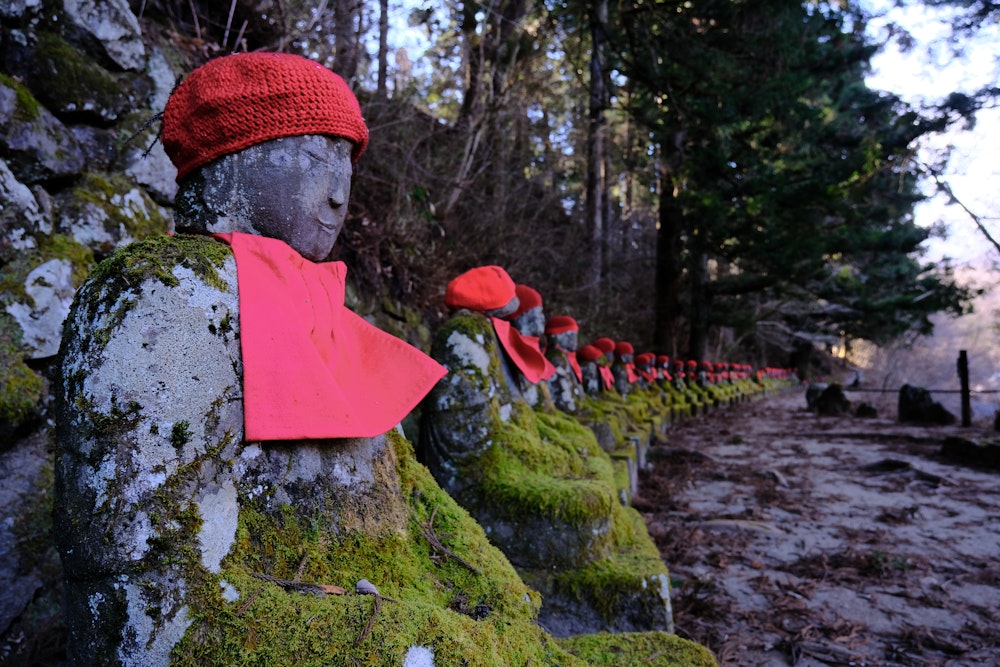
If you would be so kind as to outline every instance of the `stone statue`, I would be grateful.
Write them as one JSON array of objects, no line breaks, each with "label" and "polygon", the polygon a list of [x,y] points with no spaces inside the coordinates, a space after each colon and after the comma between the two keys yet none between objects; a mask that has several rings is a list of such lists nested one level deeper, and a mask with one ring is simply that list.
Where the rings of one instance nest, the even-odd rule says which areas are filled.
[{"label": "stone statue", "polygon": [[634,347],[629,341],[619,341],[615,344],[614,357],[614,361],[611,366],[614,379],[614,385],[617,392],[623,396],[627,396],[631,390],[633,385],[638,379],[634,369]]},{"label": "stone statue", "polygon": [[417,349],[373,327],[343,306],[345,267],[339,262],[317,263],[328,257],[345,220],[353,163],[364,150],[369,136],[357,100],[340,77],[315,62],[288,54],[254,53],[220,57],[195,70],[172,94],[164,110],[162,140],[178,171],[176,235],[126,246],[101,265],[79,291],[64,330],[58,394],[55,525],[65,572],[70,659],[73,664],[164,665],[209,606],[242,603],[250,594],[219,573],[234,559],[260,558],[263,573],[284,576],[265,544],[280,530],[313,530],[326,542],[358,525],[397,534],[408,522],[397,499],[396,454],[386,435],[443,375],[445,370]]},{"label": "stone statue", "polygon": [[545,319],[541,295],[535,289],[519,283],[515,288],[515,293],[519,303],[517,310],[510,315],[504,317],[520,335],[522,343],[532,347],[532,357],[536,349],[543,360],[543,367],[537,379],[529,372],[515,373],[518,388],[524,398],[532,407],[541,406],[547,409],[554,409],[554,405],[548,391],[547,381],[557,370],[544,355],[545,338]]},{"label": "stone statue", "polygon": [[577,357],[581,366],[582,385],[586,395],[596,397],[606,389],[605,382],[600,371],[600,364],[604,354],[601,349],[593,345],[584,345],[577,350]]},{"label": "stone statue", "polygon": [[579,325],[574,318],[566,315],[559,315],[549,318],[545,325],[545,332],[547,339],[546,355],[556,369],[554,375],[548,379],[549,390],[556,408],[566,412],[575,412],[583,395],[583,374],[577,355]]}]

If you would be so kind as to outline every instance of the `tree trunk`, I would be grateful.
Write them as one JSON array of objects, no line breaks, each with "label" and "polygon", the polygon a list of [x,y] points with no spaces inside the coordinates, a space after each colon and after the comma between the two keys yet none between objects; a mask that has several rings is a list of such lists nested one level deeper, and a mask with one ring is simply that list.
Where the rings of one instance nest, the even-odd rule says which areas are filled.
[{"label": "tree trunk", "polygon": [[388,0],[380,0],[379,31],[378,68],[378,77],[376,95],[381,98],[387,97],[388,59],[388,29],[389,25],[388,14]]},{"label": "tree trunk", "polygon": [[590,65],[589,117],[587,147],[588,172],[586,190],[586,218],[589,226],[592,251],[590,278],[590,294],[599,295],[604,264],[606,228],[604,217],[606,185],[605,176],[605,143],[606,121],[604,114],[607,97],[603,59],[603,53],[608,13],[607,0],[601,0],[592,5],[591,26],[592,47]]},{"label": "tree trunk", "polygon": [[709,323],[710,303],[710,297],[707,266],[707,254],[704,247],[704,233],[696,227],[691,237],[691,293],[688,350],[688,359],[703,361],[706,357]]},{"label": "tree trunk", "polygon": [[333,5],[334,27],[333,25],[335,51],[332,69],[348,81],[353,80],[357,73],[360,46],[359,39],[361,28],[363,3],[358,0],[334,0]]},{"label": "tree trunk", "polygon": [[680,315],[680,298],[682,273],[681,260],[681,212],[677,209],[673,182],[669,168],[661,167],[660,184],[659,226],[657,233],[654,345],[655,349],[666,351],[672,356],[676,355],[675,342],[677,337],[676,324]]}]

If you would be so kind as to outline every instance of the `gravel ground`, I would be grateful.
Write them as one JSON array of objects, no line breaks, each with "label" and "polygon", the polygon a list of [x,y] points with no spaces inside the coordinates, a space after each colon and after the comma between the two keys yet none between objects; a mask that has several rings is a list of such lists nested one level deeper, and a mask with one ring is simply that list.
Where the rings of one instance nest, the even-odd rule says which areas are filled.
[{"label": "gravel ground", "polygon": [[[674,612],[678,633],[710,647],[723,667],[859,665],[1000,665],[1000,470],[979,469],[947,460],[939,452],[946,436],[997,440],[998,434],[982,427],[919,427],[895,423],[895,406],[880,405],[880,417],[822,416],[806,411],[804,389],[726,408],[674,426],[652,449],[634,504],[642,512],[674,579]],[[848,394],[852,402],[871,399]]]}]

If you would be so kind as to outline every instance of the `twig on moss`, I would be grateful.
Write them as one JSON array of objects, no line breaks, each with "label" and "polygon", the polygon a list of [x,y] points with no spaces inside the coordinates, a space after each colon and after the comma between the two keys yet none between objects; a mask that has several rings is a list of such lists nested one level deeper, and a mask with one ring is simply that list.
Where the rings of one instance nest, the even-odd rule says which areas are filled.
[{"label": "twig on moss", "polygon": [[238,618],[245,614],[248,609],[257,598],[263,591],[265,587],[261,586],[249,596],[245,602],[239,607],[235,613]]},{"label": "twig on moss", "polygon": [[324,584],[314,584],[291,580],[283,579],[260,573],[250,573],[253,577],[276,584],[284,589],[304,593],[320,596],[324,596],[329,594],[336,595],[341,595],[346,594],[346,589],[339,586]]},{"label": "twig on moss", "polygon": [[356,639],[353,645],[355,648],[361,644],[371,631],[381,607],[382,600],[386,600],[392,602],[397,602],[397,600],[380,595],[377,589],[371,582],[366,579],[361,579],[356,583],[355,594],[362,595],[370,595],[374,596],[375,600],[373,611],[371,616],[362,631]]},{"label": "twig on moss", "polygon": [[295,576],[292,581],[297,582],[301,581],[302,576],[304,572],[307,562],[308,558],[308,554],[304,554],[301,560]]},{"label": "twig on moss", "polygon": [[481,574],[480,570],[463,559],[442,544],[433,527],[434,520],[438,509],[437,505],[432,512],[431,516],[425,524],[419,524],[421,529],[421,533],[436,552],[445,556],[452,558],[477,575]]},{"label": "twig on moss", "polygon": [[360,645],[372,630],[377,616],[381,608],[381,596],[376,593],[374,595],[374,606],[372,614],[362,631],[356,639],[353,645],[355,647]]}]

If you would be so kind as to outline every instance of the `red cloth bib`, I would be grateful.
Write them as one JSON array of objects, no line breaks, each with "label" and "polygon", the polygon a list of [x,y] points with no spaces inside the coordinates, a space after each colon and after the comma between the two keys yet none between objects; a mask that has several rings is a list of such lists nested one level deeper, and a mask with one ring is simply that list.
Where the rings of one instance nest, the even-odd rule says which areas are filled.
[{"label": "red cloth bib", "polygon": [[601,376],[604,381],[605,389],[609,390],[613,387],[614,383],[614,378],[613,373],[609,367],[605,366],[599,366],[599,371]]},{"label": "red cloth bib", "polygon": [[373,326],[344,306],[346,267],[343,262],[312,263],[281,240],[232,232],[212,236],[231,245],[236,260],[240,310],[240,336],[243,362],[245,440],[289,440],[376,436],[394,428],[448,371],[415,347]]},{"label": "red cloth bib", "polygon": [[491,322],[504,349],[525,377],[533,384],[550,377],[556,372],[556,368],[544,355],[540,349],[539,338],[522,335],[510,322],[496,317],[490,317]]},{"label": "red cloth bib", "polygon": [[629,362],[624,364],[626,371],[627,380],[630,384],[635,383],[638,379],[638,375],[636,374],[635,367],[633,362]]},{"label": "red cloth bib", "polygon": [[573,371],[578,381],[582,383],[582,371],[577,358],[577,354],[575,350],[563,350],[559,348],[564,352]]}]

